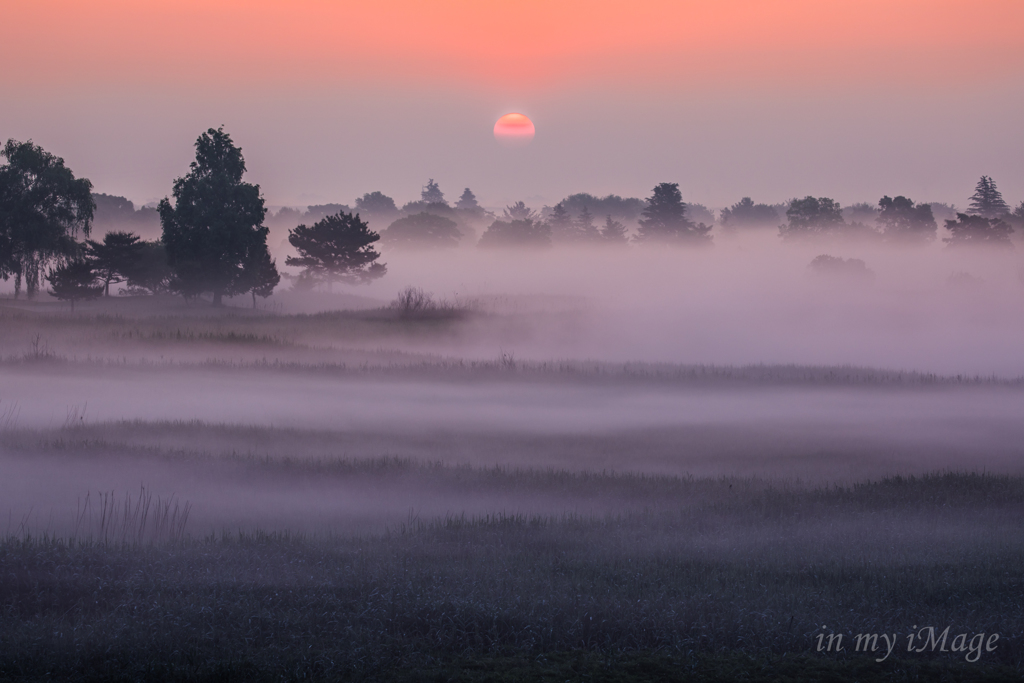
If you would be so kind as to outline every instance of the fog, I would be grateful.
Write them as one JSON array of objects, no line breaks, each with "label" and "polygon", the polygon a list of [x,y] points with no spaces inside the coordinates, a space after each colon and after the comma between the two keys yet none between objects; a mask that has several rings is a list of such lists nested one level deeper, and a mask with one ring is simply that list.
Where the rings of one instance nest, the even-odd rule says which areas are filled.
[{"label": "fog", "polygon": [[[509,512],[532,514],[616,514],[668,504],[632,495],[571,492],[533,483],[473,483],[480,472],[614,472],[666,476],[731,477],[801,487],[948,470],[1022,474],[1024,297],[1019,253],[949,249],[939,243],[905,250],[864,243],[785,244],[770,230],[718,235],[710,248],[682,250],[641,247],[499,251],[468,246],[437,252],[384,251],[389,275],[371,285],[303,293],[283,287],[255,311],[244,297],[219,312],[203,302],[129,296],[81,303],[72,316],[60,302],[4,299],[0,312],[0,497],[11,527],[67,533],[88,493],[147,491],[191,504],[193,532],[256,528],[335,533],[381,529],[415,516]],[[452,315],[409,319],[385,306],[405,286],[417,286],[454,305]],[[819,254],[864,260],[870,274],[813,273],[808,263]],[[377,472],[372,462],[396,463]]]}]

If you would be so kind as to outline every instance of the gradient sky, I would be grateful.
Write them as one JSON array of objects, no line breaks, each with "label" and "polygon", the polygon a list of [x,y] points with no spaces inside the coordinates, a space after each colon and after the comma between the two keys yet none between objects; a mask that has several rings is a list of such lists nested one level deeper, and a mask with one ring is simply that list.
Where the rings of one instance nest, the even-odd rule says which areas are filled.
[{"label": "gradient sky", "polygon": [[[186,171],[199,132],[223,124],[245,153],[251,176],[273,206],[352,201],[366,191],[381,190],[402,202],[415,198],[429,176],[453,199],[468,185],[490,206],[523,199],[537,207],[578,191],[646,196],[658,181],[680,182],[685,199],[720,208],[746,195],[773,202],[808,194],[831,196],[845,203],[895,194],[965,205],[979,175],[992,175],[1012,204],[1024,199],[1024,3],[1019,0],[703,0],[566,1],[264,0],[0,0],[6,28],[0,51],[0,138],[31,139],[64,159],[99,190],[145,203],[169,194],[172,180]],[[494,120],[511,110],[528,114],[537,125],[536,139],[524,149],[504,149],[492,139]]]}]

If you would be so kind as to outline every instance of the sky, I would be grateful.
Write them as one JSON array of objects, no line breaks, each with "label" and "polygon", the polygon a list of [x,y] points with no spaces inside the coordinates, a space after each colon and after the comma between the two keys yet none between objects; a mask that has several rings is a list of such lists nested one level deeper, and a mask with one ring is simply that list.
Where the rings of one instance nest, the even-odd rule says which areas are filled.
[{"label": "sky", "polygon": [[[258,182],[270,206],[352,202],[365,192],[380,190],[404,204],[432,177],[452,200],[468,185],[485,205],[498,206],[522,199],[537,208],[575,192],[646,197],[658,182],[679,182],[685,200],[722,208],[745,196],[771,203],[806,194],[873,203],[884,194],[965,205],[980,174],[991,175],[1013,205],[1024,199],[1024,3],[1016,0],[524,0],[518,2],[390,0],[367,2],[327,0],[0,0],[6,30],[0,51],[0,138],[32,139],[93,182],[96,190],[146,203],[168,195],[174,178],[186,173],[197,135],[222,124],[245,153],[251,182]],[[508,149],[494,142],[494,121],[507,112],[523,112],[536,123],[536,137],[527,147]]]}]

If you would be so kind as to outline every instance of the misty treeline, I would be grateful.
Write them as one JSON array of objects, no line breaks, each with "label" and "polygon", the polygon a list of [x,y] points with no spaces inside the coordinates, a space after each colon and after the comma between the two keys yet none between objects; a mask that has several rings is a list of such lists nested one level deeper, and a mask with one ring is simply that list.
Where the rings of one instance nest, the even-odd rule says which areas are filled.
[{"label": "misty treeline", "polygon": [[[949,247],[980,246],[1011,248],[1013,228],[1024,228],[1024,202],[1012,210],[990,176],[981,176],[965,213],[942,203],[919,203],[903,196],[883,196],[875,205],[864,203],[843,207],[831,198],[807,196],[776,205],[757,203],[747,196],[716,214],[702,205],[685,201],[677,183],[659,183],[645,199],[575,193],[554,205],[533,209],[520,200],[497,214],[481,206],[469,187],[452,203],[432,178],[422,189],[420,199],[401,206],[379,190],[362,195],[353,205],[331,204],[268,211],[258,185],[243,182],[246,167],[242,152],[222,129],[210,129],[196,139],[196,157],[187,174],[173,181],[172,196],[139,211],[125,198],[93,193],[90,180],[76,177],[61,159],[30,142],[8,141],[0,153],[7,162],[0,168],[0,278],[13,279],[16,299],[23,286],[31,299],[46,280],[54,297],[72,302],[111,294],[111,285],[124,284],[120,295],[174,293],[191,300],[208,293],[217,306],[228,296],[269,297],[285,276],[298,288],[367,283],[388,273],[375,242],[394,249],[444,249],[474,243],[481,248],[546,248],[555,245],[622,247],[645,244],[695,246],[712,245],[715,224],[722,234],[773,228],[784,242],[839,239],[922,246],[939,238],[938,220],[944,220]],[[300,269],[297,275],[281,274],[266,245],[270,229],[288,229],[288,242],[298,255],[286,257],[285,265]],[[101,241],[90,239],[94,228],[107,230]],[[818,267],[836,266],[822,261]]]}]

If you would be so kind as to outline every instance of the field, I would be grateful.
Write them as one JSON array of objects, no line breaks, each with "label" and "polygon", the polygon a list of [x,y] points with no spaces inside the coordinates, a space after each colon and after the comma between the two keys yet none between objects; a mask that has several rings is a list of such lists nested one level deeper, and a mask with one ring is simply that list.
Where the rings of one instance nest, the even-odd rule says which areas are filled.
[{"label": "field", "polygon": [[[1024,383],[1010,377],[949,375],[843,366],[705,365],[518,357],[512,348],[529,348],[528,330],[587,327],[571,301],[489,301],[412,313],[365,303],[335,313],[223,310],[177,302],[119,299],[84,305],[73,315],[55,303],[0,301],[0,507],[7,518],[0,554],[0,678],[14,680],[835,680],[1019,680],[1024,670]],[[887,634],[872,652],[856,651],[857,634]]]}]

